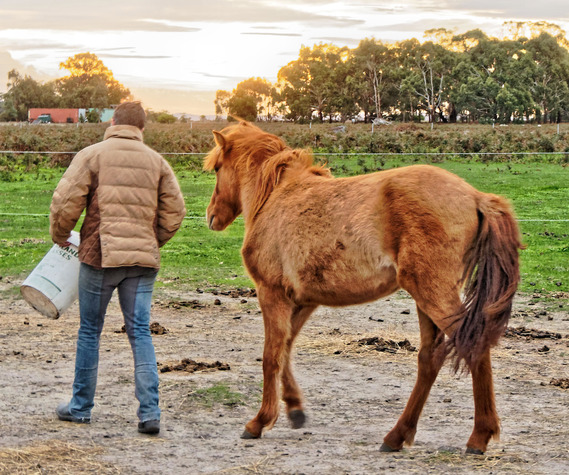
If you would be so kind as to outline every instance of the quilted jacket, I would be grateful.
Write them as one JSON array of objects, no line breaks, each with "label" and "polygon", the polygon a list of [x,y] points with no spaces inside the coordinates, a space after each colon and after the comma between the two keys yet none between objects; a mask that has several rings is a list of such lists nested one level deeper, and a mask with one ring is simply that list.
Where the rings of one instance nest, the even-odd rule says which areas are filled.
[{"label": "quilted jacket", "polygon": [[55,190],[50,209],[50,233],[55,244],[65,243],[85,208],[86,212],[80,233],[79,260],[97,268],[137,266],[159,268],[160,264],[159,247],[163,246],[179,229],[186,212],[181,191],[172,169],[162,156],[144,144],[141,130],[136,127],[127,125],[118,125],[107,128],[103,141],[82,150],[75,156]]}]

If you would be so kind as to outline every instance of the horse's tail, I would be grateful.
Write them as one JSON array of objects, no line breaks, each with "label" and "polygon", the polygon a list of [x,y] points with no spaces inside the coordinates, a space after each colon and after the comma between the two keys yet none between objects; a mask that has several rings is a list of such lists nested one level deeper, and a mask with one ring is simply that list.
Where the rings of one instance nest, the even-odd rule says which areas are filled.
[{"label": "horse's tail", "polygon": [[458,316],[458,327],[446,342],[446,355],[451,354],[454,358],[454,370],[458,370],[464,361],[467,370],[471,368],[487,350],[496,344],[506,329],[511,312],[513,299],[520,279],[518,250],[522,248],[520,232],[511,208],[506,200],[496,195],[483,194],[477,208],[479,223],[478,232],[464,258],[465,265],[463,279],[465,284],[463,308]]}]

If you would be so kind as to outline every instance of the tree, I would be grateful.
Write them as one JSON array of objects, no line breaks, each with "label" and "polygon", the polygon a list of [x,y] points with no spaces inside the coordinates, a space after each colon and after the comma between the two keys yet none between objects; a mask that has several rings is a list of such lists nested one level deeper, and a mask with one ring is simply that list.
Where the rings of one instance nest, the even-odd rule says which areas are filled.
[{"label": "tree", "polygon": [[569,110],[569,89],[568,85],[569,75],[569,51],[555,38],[547,33],[542,33],[538,36],[526,42],[525,46],[531,56],[535,66],[528,80],[537,110],[538,121],[560,121],[562,116]]},{"label": "tree", "polygon": [[87,52],[78,54],[59,64],[61,69],[65,69],[70,72],[68,76],[61,78],[57,81],[58,91],[61,96],[62,106],[73,108],[104,108],[114,104],[118,104],[123,100],[130,98],[130,91],[115,79],[112,73],[95,54]]},{"label": "tree", "polygon": [[275,111],[276,100],[278,96],[275,86],[265,79],[252,77],[237,84],[236,88],[231,92],[220,90],[216,91],[216,97],[214,102],[216,110],[216,116],[220,117],[225,111],[229,116],[233,116],[253,121],[260,117],[266,120],[271,120]]},{"label": "tree", "polygon": [[358,47],[351,51],[350,60],[353,69],[352,76],[354,80],[354,94],[359,110],[363,111],[365,122],[376,117],[381,117],[384,113],[389,114],[394,113],[399,93],[398,86],[401,79],[396,56],[396,48],[386,45],[372,38],[360,41]]},{"label": "tree", "polygon": [[58,98],[55,92],[55,85],[52,81],[44,84],[36,81],[27,75],[22,77],[19,72],[14,69],[8,72],[7,92],[3,95],[4,101],[4,109],[0,117],[4,121],[24,121],[28,119],[28,112],[29,108],[58,107]]},{"label": "tree", "polygon": [[86,121],[90,123],[97,123],[101,122],[101,117],[102,113],[99,109],[91,108],[86,114]]},{"label": "tree", "polygon": [[529,87],[535,66],[531,55],[526,50],[522,41],[504,40],[482,36],[478,29],[460,36],[466,38],[477,37],[478,43],[463,55],[453,71],[454,78],[460,78],[460,85],[451,94],[451,98],[457,104],[457,108],[466,113],[475,120],[508,122],[512,120],[527,120],[534,114],[534,102]]},{"label": "tree", "polygon": [[569,116],[569,42],[566,34],[559,26],[545,22],[506,22],[504,27],[510,30],[511,38],[502,40],[489,37],[478,28],[458,34],[444,28],[435,28],[424,32],[429,41],[421,43],[414,38],[393,44],[385,44],[372,38],[362,40],[355,49],[320,43],[311,47],[302,46],[298,58],[279,69],[277,87],[258,78],[251,78],[238,84],[232,92],[220,91],[216,93],[216,114],[221,114],[224,110],[239,116],[271,118],[277,111],[296,121],[348,119],[362,113],[365,121],[382,116],[419,118],[426,115],[431,122],[438,120],[455,122],[460,114],[469,120],[490,121],[558,121]]},{"label": "tree", "polygon": [[528,38],[533,39],[539,37],[541,34],[545,33],[555,38],[559,45],[563,46],[564,48],[569,49],[569,41],[567,38],[567,33],[559,25],[545,21],[507,21],[503,23],[504,34],[514,40],[524,40]]},{"label": "tree", "polygon": [[175,116],[171,114],[166,111],[163,111],[158,114],[156,118],[156,122],[163,124],[171,124],[176,122],[177,120]]},{"label": "tree", "polygon": [[253,77],[239,83],[233,92],[233,96],[239,96],[243,99],[236,101],[229,100],[230,112],[239,115],[236,111],[231,111],[231,106],[235,107],[236,103],[241,104],[241,107],[245,106],[249,114],[252,112],[250,104],[252,102],[243,98],[250,97],[255,101],[255,118],[262,117],[267,120],[271,120],[273,114],[274,98],[274,87],[270,82],[263,78],[253,78]]},{"label": "tree", "polygon": [[227,112],[228,106],[227,102],[231,96],[230,92],[223,90],[217,90],[214,102],[215,106],[216,121],[220,116]]},{"label": "tree", "polygon": [[427,42],[421,45],[407,43],[402,46],[405,54],[403,64],[408,73],[401,83],[401,92],[415,96],[417,100],[417,107],[425,111],[430,122],[435,122],[437,116],[445,120],[442,109],[444,104],[448,104],[449,97],[448,84],[455,61],[455,55],[441,46],[431,42]]},{"label": "tree", "polygon": [[[289,117],[298,120],[310,120],[314,112],[321,122],[326,116],[331,122],[335,114],[342,114],[342,109],[346,107],[346,98],[350,103],[349,96],[345,96],[348,88],[349,67],[346,63],[349,56],[349,51],[347,47],[340,48],[331,44],[320,43],[312,48],[302,47],[298,59],[289,63],[279,71],[278,76],[281,85],[283,97],[289,108]],[[352,98],[351,103],[352,109],[355,102]]]},{"label": "tree", "polygon": [[257,102],[254,97],[241,90],[232,95],[228,102],[228,109],[229,119],[232,120],[235,116],[248,121],[255,121],[257,117]]}]

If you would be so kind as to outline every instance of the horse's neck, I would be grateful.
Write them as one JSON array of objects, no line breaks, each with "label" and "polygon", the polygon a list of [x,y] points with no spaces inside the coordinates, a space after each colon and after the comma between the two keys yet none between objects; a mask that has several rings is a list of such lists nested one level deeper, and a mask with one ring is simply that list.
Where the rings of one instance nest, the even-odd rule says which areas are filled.
[{"label": "horse's neck", "polygon": [[242,209],[242,213],[245,223],[248,223],[251,215],[255,200],[257,186],[259,181],[258,172],[252,176],[250,175],[245,179],[241,180],[241,192],[240,196]]}]

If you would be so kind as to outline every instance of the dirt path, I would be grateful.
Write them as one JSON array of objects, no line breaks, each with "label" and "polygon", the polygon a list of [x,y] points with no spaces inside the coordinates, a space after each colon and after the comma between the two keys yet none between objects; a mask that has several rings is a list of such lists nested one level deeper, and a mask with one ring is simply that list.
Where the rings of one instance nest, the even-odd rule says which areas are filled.
[{"label": "dirt path", "polygon": [[[103,336],[98,388],[92,424],[78,425],[57,421],[53,409],[69,396],[73,374],[75,337],[78,325],[77,305],[58,320],[47,320],[20,300],[3,300],[0,304],[0,365],[2,376],[0,391],[0,473],[154,473],[169,474],[218,473],[355,474],[392,473],[561,473],[569,468],[569,389],[562,387],[569,379],[569,319],[566,294],[559,300],[518,298],[510,328],[515,329],[493,352],[497,405],[502,421],[502,439],[491,443],[486,456],[465,456],[464,446],[472,428],[472,393],[469,377],[458,377],[443,368],[420,420],[415,445],[393,455],[378,452],[383,438],[401,413],[416,377],[416,352],[411,348],[419,343],[417,319],[412,300],[403,293],[372,304],[342,309],[320,308],[300,335],[295,354],[296,375],[305,395],[308,420],[303,430],[291,430],[284,414],[262,440],[240,440],[244,425],[259,408],[261,391],[262,319],[255,298],[237,294],[233,296],[181,292],[157,295],[152,320],[160,325],[154,339],[160,368],[171,369],[161,373],[162,432],[158,438],[137,434],[131,355],[117,302],[111,301]],[[190,372],[175,369],[184,358],[214,366]],[[371,346],[357,343],[367,338]]]}]

